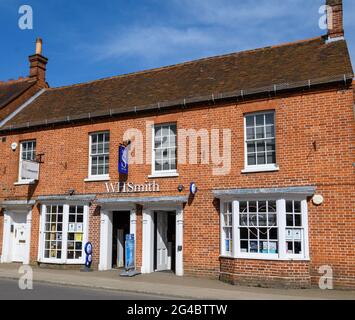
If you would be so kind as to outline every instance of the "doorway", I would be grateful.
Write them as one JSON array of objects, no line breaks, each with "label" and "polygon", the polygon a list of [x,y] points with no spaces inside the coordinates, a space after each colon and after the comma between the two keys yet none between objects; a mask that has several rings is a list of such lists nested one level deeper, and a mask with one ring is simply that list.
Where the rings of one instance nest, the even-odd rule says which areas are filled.
[{"label": "doorway", "polygon": [[125,243],[126,235],[130,234],[130,211],[114,211],[112,215],[112,268],[117,269],[125,267]]},{"label": "doorway", "polygon": [[12,218],[11,232],[12,246],[11,244],[12,250],[12,262],[19,262],[24,263],[26,256],[26,239],[27,235],[26,230],[26,215],[21,213],[15,213],[15,212],[11,214]]},{"label": "doorway", "polygon": [[170,271],[175,272],[176,258],[176,212],[156,211],[154,213],[154,260],[154,270],[158,272],[165,271]]}]

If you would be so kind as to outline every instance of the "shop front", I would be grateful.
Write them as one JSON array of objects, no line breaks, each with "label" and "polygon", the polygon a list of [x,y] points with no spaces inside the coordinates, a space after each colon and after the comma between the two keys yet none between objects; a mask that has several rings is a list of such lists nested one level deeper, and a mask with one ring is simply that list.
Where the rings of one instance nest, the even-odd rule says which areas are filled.
[{"label": "shop front", "polygon": [[30,260],[30,246],[31,236],[32,214],[32,208],[36,201],[22,201],[18,200],[16,201],[4,201],[0,203],[0,206],[4,211],[3,237],[2,241],[1,263],[18,263],[29,264]]},{"label": "shop front", "polygon": [[[97,199],[96,203],[100,208],[100,247],[99,270],[103,271],[125,266],[125,261],[124,250],[125,244],[124,240],[127,234],[133,235],[135,240],[135,252],[136,258],[139,254],[142,260],[140,273],[151,273],[159,271],[170,271],[179,276],[183,276],[183,204],[187,202],[187,197],[181,196],[175,197],[155,197],[103,198]],[[142,212],[142,219],[141,230],[137,230],[137,207],[141,208]],[[129,226],[126,225],[129,220]]]}]

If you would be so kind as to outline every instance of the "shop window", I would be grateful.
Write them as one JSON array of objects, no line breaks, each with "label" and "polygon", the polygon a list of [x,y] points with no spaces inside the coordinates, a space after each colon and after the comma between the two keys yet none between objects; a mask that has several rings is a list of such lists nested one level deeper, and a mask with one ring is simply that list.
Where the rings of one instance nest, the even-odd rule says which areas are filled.
[{"label": "shop window", "polygon": [[230,256],[232,255],[233,249],[233,216],[232,203],[230,202],[228,203],[224,203],[222,217],[222,237],[223,245],[222,250],[224,251],[222,255]]},{"label": "shop window", "polygon": [[90,135],[90,143],[89,166],[89,178],[108,177],[109,173],[109,161],[110,155],[109,157],[110,143],[110,132],[103,132],[101,133],[94,133]]},{"label": "shop window", "polygon": [[276,162],[276,145],[275,122],[275,112],[268,112],[266,113],[261,113],[246,115],[245,118],[245,168],[251,170],[260,170],[277,169]]},{"label": "shop window", "polygon": [[80,264],[84,263],[84,245],[87,240],[87,223],[88,207],[79,205],[48,205],[43,207],[43,217],[44,221],[42,226],[43,234],[43,253],[42,258],[44,262],[53,263],[76,263]]},{"label": "shop window", "polygon": [[45,246],[44,257],[47,259],[57,259],[62,260],[62,252],[63,230],[63,206],[52,206],[47,206],[45,217]]},{"label": "shop window", "polygon": [[26,182],[27,179],[24,176],[22,170],[24,161],[35,161],[36,159],[36,142],[37,141],[33,140],[31,141],[27,141],[21,142],[20,147],[20,154],[19,173],[19,181],[22,182]]},{"label": "shop window", "polygon": [[276,201],[247,201],[243,202],[240,202],[240,217],[239,221],[240,241],[240,252],[245,253],[274,254],[278,254],[278,229],[276,207]]},{"label": "shop window", "polygon": [[302,219],[301,202],[299,201],[286,201],[286,238],[287,254],[292,255],[302,255],[303,251],[304,235],[304,231]]},{"label": "shop window", "polygon": [[177,129],[176,124],[165,124],[163,125],[158,125],[154,126],[154,130],[153,155],[153,174],[176,174],[177,170],[177,143],[176,139],[177,135]]},{"label": "shop window", "polygon": [[[262,200],[237,200],[233,202],[228,202],[222,203],[221,222],[221,237],[222,241],[221,254],[237,258],[281,260],[296,259],[305,260],[309,259],[308,246],[307,200],[295,200],[280,198],[282,199]],[[236,240],[235,251],[232,250],[232,244]]]}]

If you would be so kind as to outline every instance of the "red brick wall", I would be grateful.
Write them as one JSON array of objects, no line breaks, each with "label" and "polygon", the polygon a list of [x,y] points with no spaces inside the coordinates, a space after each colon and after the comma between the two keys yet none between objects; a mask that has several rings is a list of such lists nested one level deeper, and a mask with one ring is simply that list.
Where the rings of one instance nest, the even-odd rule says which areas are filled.
[{"label": "red brick wall", "polygon": [[310,287],[311,281],[309,271],[309,262],[281,261],[266,261],[262,263],[257,260],[249,260],[221,258],[221,279],[233,284],[244,285],[250,285],[267,287],[274,286],[279,286],[301,288],[306,288]]},{"label": "red brick wall", "polygon": [[[212,175],[212,167],[208,165],[178,165],[179,178],[158,179],[162,195],[181,195],[176,191],[179,184],[186,186],[183,194],[187,194],[190,182],[195,181],[200,189],[193,202],[186,205],[184,211],[184,268],[186,273],[218,277],[221,266],[219,258],[219,220],[218,205],[212,195],[212,189],[235,188],[282,187],[316,185],[319,193],[325,197],[325,203],[318,208],[309,202],[310,244],[311,259],[308,270],[303,263],[286,263],[289,271],[303,281],[311,276],[313,285],[318,281],[318,266],[329,265],[333,267],[336,283],[340,286],[355,287],[354,254],[355,250],[354,231],[354,148],[355,124],[353,110],[353,93],[352,89],[340,90],[336,89],[278,97],[273,99],[186,109],[164,114],[157,111],[153,114],[130,117],[73,126],[65,126],[9,135],[5,144],[0,142],[0,180],[2,184],[0,198],[24,199],[29,196],[66,194],[71,187],[79,194],[100,194],[105,192],[104,183],[84,183],[88,173],[88,136],[90,132],[111,130],[110,175],[113,182],[118,181],[117,166],[117,149],[125,131],[132,127],[145,131],[145,120],[161,123],[176,121],[179,128],[232,129],[232,169],[229,175],[222,177]],[[240,173],[244,166],[244,145],[243,112],[276,109],[277,143],[277,160],[280,172],[249,174]],[[10,143],[28,139],[37,139],[37,153],[44,153],[39,183],[32,191],[26,186],[13,186],[17,179],[19,150],[11,151]],[[129,180],[136,183],[144,183],[151,172],[151,165],[130,166]],[[90,238],[99,249],[100,217],[90,214]],[[285,267],[281,262],[255,261],[249,264],[275,273]],[[138,212],[137,223],[137,263],[141,265],[141,243],[142,217]],[[230,273],[235,272],[240,280],[246,261],[233,261]],[[36,236],[33,235],[34,242],[31,257],[36,260]],[[33,233],[38,233],[38,227],[32,227]],[[222,260],[222,268],[228,268]],[[312,146],[316,142],[317,150]]]}]

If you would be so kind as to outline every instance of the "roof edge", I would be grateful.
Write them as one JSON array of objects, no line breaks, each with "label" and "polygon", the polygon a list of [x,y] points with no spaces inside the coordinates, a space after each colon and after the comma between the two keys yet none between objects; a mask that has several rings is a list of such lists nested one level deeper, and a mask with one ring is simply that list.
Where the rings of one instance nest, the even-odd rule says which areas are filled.
[{"label": "roof edge", "polygon": [[[353,81],[354,74],[345,74],[323,78],[303,80],[303,81],[275,84],[266,87],[242,89],[235,92],[216,93],[206,96],[185,98],[175,101],[170,101],[162,103],[159,102],[154,104],[138,106],[130,109],[125,109],[121,107],[110,109],[104,112],[88,113],[72,116],[68,115],[62,118],[52,119],[46,119],[45,121],[29,122],[17,125],[9,125],[5,127],[4,126],[10,119],[5,122],[6,118],[2,124],[0,121],[0,133],[17,130],[22,130],[35,127],[54,125],[69,123],[80,121],[96,119],[134,113],[149,111],[157,109],[163,109],[177,107],[185,107],[200,103],[212,102],[214,103],[232,99],[245,98],[267,93],[271,93],[275,95],[280,92],[284,93],[293,90],[299,90],[305,88],[310,89],[315,86],[340,83],[347,85],[351,84],[350,81]],[[49,89],[42,89],[41,94]],[[27,103],[23,108],[32,102],[27,101]],[[23,111],[18,109],[18,112]],[[32,97],[33,100],[37,98]]]}]

